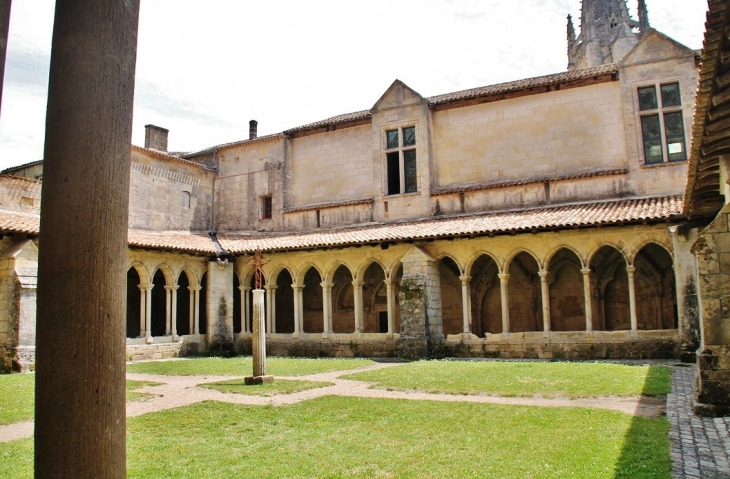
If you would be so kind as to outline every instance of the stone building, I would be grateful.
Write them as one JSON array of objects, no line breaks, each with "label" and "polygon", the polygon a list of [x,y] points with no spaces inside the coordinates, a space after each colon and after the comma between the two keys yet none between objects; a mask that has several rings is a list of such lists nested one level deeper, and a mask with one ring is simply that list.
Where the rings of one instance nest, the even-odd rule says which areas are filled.
[{"label": "stone building", "polygon": [[[580,36],[568,19],[568,71],[426,98],[397,79],[370,108],[260,137],[254,120],[247,139],[188,153],[167,152],[167,130],[148,124],[144,148],[131,146],[132,179],[128,233],[127,348],[129,358],[163,357],[214,350],[246,351],[250,346],[251,255],[259,248],[269,260],[264,269],[269,352],[286,355],[379,356],[473,355],[483,357],[603,358],[692,357],[700,344],[697,267],[692,248],[701,233],[688,225],[683,203],[698,75],[698,54],[650,27],[646,5],[639,1],[639,21],[630,19],[624,0],[583,0]],[[35,278],[42,162],[7,169],[0,179],[0,359],[5,369],[33,367]]]}]

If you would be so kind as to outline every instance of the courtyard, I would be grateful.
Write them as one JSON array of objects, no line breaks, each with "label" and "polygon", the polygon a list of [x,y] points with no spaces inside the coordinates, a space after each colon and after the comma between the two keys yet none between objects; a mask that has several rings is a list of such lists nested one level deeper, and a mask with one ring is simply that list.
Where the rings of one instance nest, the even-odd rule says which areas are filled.
[{"label": "courtyard", "polygon": [[[251,357],[209,358],[129,363],[127,369],[127,460],[129,477],[228,477],[235,474],[256,477],[518,477],[563,478],[728,477],[729,419],[703,419],[687,417],[694,370],[673,362],[637,363],[521,361],[456,361],[376,362],[371,360],[268,358],[268,372],[277,377],[273,385],[243,386],[243,377],[251,372]],[[0,477],[21,478],[33,476],[33,375],[1,375],[0,384]],[[709,443],[703,445],[700,435],[704,433]]]}]

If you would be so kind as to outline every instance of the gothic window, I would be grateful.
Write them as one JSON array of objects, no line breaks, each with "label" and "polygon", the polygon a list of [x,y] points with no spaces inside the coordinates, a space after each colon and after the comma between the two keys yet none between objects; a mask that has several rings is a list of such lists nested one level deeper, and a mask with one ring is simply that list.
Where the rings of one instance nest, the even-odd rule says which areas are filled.
[{"label": "gothic window", "polygon": [[687,155],[679,83],[671,83],[641,87],[638,90],[638,96],[644,153],[645,164],[652,164],[687,160]]},{"label": "gothic window", "polygon": [[387,195],[395,195],[405,193],[412,193],[417,191],[417,171],[416,148],[416,134],[414,125],[386,131],[386,156],[387,190]]}]

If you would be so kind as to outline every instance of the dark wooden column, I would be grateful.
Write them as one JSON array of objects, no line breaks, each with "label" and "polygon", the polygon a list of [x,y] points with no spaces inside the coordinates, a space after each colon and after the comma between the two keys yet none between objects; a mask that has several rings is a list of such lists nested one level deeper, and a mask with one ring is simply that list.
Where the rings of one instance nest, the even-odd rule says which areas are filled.
[{"label": "dark wooden column", "polygon": [[35,478],[125,478],[125,307],[130,149],[139,7],[139,0],[57,0],[53,36],[46,127],[38,283],[35,431]]},{"label": "dark wooden column", "polygon": [[11,0],[0,0],[0,103],[1,103],[4,80],[4,73],[6,56],[9,25],[11,6]]}]

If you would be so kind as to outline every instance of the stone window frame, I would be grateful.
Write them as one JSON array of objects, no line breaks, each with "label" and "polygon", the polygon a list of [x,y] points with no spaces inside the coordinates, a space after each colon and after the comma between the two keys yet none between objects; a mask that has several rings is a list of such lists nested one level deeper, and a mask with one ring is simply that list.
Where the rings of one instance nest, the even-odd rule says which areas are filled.
[{"label": "stone window frame", "polygon": [[[384,163],[385,196],[396,196],[412,194],[416,194],[419,192],[418,161],[418,126],[415,121],[401,124],[384,126],[382,130]],[[398,163],[399,185],[397,192],[391,192],[391,185],[389,173],[389,160],[397,153]],[[414,152],[413,163],[414,161],[414,184],[408,185],[406,175],[406,160],[405,155],[410,151]],[[397,132],[398,136],[398,146],[388,148],[388,142],[389,132]],[[413,144],[404,144],[404,130],[413,129]]]},{"label": "stone window frame", "polygon": [[[682,94],[682,88],[680,79],[673,78],[659,80],[649,83],[642,83],[634,85],[633,91],[633,95],[636,106],[637,126],[642,162],[643,166],[656,166],[686,162],[689,157],[687,141],[687,126],[684,116],[684,108],[686,101]],[[670,159],[669,156],[667,134],[665,122],[665,115],[679,112],[682,123],[682,137],[684,157],[676,159]],[[643,118],[646,118],[656,116],[659,122],[660,138],[662,153],[661,161],[647,161],[646,148],[646,142],[644,134]],[[668,106],[664,106],[661,91],[662,86],[672,85],[676,83],[679,94],[680,105]],[[656,95],[657,107],[652,109],[641,110],[639,95],[640,89],[653,87]]]},{"label": "stone window frame", "polygon": [[273,201],[271,195],[265,195],[261,197],[261,220],[267,220],[272,219],[273,215]]}]

